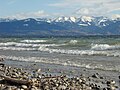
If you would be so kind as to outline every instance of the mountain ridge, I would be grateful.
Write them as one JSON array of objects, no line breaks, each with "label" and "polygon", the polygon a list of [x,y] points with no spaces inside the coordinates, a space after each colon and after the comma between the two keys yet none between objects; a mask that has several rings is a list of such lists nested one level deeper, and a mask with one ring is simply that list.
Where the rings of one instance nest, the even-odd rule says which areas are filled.
[{"label": "mountain ridge", "polygon": [[47,36],[68,36],[85,35],[120,35],[120,18],[110,19],[106,17],[98,17],[82,16],[78,18],[76,17],[66,17],[62,16],[64,17],[59,17],[54,19],[40,18],[33,18],[19,19],[21,20],[15,19],[8,19],[10,18],[5,19],[1,18],[0,21],[0,36],[5,35],[13,35],[11,36],[18,35],[30,35]]}]

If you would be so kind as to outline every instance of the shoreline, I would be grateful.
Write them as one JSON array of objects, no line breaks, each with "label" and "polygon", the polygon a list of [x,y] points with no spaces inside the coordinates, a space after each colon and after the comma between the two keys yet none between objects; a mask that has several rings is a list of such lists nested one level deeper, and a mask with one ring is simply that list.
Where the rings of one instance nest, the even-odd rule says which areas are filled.
[{"label": "shoreline", "polygon": [[[93,70],[91,69],[76,67],[66,66],[50,64],[41,63],[33,62],[13,61],[9,60],[5,60],[4,62],[6,67],[11,66],[13,66],[10,68],[17,68],[21,69],[26,72],[29,73],[30,77],[32,77],[34,70],[36,74],[39,69],[40,71],[40,75],[39,79],[43,78],[43,76],[45,81],[44,83],[53,83],[51,82],[45,78],[48,78],[48,76],[50,80],[59,79],[57,78],[59,75],[60,79],[60,81],[63,80],[65,81],[63,82],[70,83],[68,82],[70,79],[70,81],[72,80],[76,82],[76,80],[78,81],[83,79],[80,78],[85,78],[85,83],[84,80],[80,83],[79,81],[79,85],[76,85],[76,83],[74,83],[75,85],[74,89],[73,89],[70,90],[73,90],[75,89],[78,90],[107,90],[107,88],[115,88],[111,90],[119,90],[120,82],[118,78],[120,74],[120,72],[112,71]],[[67,88],[69,87],[70,88],[69,86],[65,86],[63,85],[61,88],[63,88],[64,87],[64,89],[63,90],[69,90],[70,89],[65,89],[66,88],[65,87]],[[61,83],[60,85],[53,88],[57,88],[57,89],[51,89],[52,90],[58,90],[58,89],[59,88],[58,87],[64,83]],[[64,79],[65,77],[68,81],[66,81],[66,80],[60,78],[63,78],[63,76],[65,76]],[[112,85],[111,82],[115,81],[114,85]],[[37,86],[36,89],[33,90],[39,90],[39,89]],[[83,84],[85,86],[84,89],[80,89],[83,88]],[[109,82],[110,83],[108,86],[107,82]],[[20,88],[23,88],[21,84]],[[39,84],[43,83],[41,81],[41,83],[37,83]],[[14,87],[18,88],[18,86],[13,87],[16,88]],[[30,78],[33,79],[37,79],[35,78]],[[100,89],[95,89],[95,88],[99,88]],[[44,88],[43,84],[42,87],[43,88]],[[79,87],[75,87],[77,86],[81,86]],[[89,89],[85,89],[86,88],[90,88]],[[26,90],[28,89],[24,89],[22,90]],[[45,89],[41,89],[40,90],[44,90]],[[28,77],[29,76],[25,77],[28,78]],[[47,86],[49,88],[50,90],[49,86]],[[57,83],[56,81],[55,84]],[[92,85],[94,86],[91,86]]]}]

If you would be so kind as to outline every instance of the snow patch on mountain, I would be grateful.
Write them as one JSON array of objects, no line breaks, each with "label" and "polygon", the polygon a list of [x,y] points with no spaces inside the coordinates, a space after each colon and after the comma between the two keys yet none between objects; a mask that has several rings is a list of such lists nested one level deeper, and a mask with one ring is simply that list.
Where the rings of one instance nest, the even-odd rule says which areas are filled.
[{"label": "snow patch on mountain", "polygon": [[[90,26],[91,25],[99,27],[103,27],[108,25],[112,22],[115,23],[116,21],[120,21],[120,15],[115,15],[111,18],[103,17],[99,17],[85,16],[81,16],[80,18],[72,16],[71,17],[63,16],[56,18],[51,19],[45,18],[31,18],[23,19],[23,20],[25,23],[23,26],[28,26],[29,24],[30,23],[26,24],[27,21],[28,22],[32,21],[38,23],[36,24],[40,24],[44,22],[54,24],[56,24],[60,22],[63,23],[67,23],[65,22],[69,23],[68,22],[72,24],[75,24],[81,26]],[[0,17],[0,22],[11,22],[16,20],[17,22],[17,19],[13,19],[5,18],[7,19],[1,18]]]},{"label": "snow patch on mountain", "polygon": [[64,21],[72,22],[76,22],[76,17],[59,17],[53,21],[58,22],[66,22]]},{"label": "snow patch on mountain", "polygon": [[120,14],[116,14],[112,16],[111,19],[113,20],[120,19]]},{"label": "snow patch on mountain", "polygon": [[76,22],[76,18],[74,17],[70,17],[70,19],[72,22]]},{"label": "snow patch on mountain", "polygon": [[27,27],[28,26],[30,25],[28,24],[23,24],[23,26]]},{"label": "snow patch on mountain", "polygon": [[77,25],[84,26],[88,26],[88,24],[79,24]]},{"label": "snow patch on mountain", "polygon": [[24,22],[27,22],[31,20],[30,18],[26,19],[25,18]]},{"label": "snow patch on mountain", "polygon": [[57,22],[64,22],[65,21],[65,17],[59,17],[53,21]]},{"label": "snow patch on mountain", "polygon": [[17,20],[17,19],[5,18],[0,18],[0,22],[8,22]]},{"label": "snow patch on mountain", "polygon": [[82,16],[81,19],[83,22],[92,22],[94,18],[89,16]]},{"label": "snow patch on mountain", "polygon": [[68,36],[71,35],[75,35],[86,34],[84,35],[91,34],[100,35],[104,34],[115,35],[113,34],[117,35],[120,34],[120,28],[119,30],[120,20],[120,16],[118,15],[113,19],[105,17],[97,17],[87,16],[75,17],[71,16],[67,17],[61,16],[63,17],[54,18],[50,19],[46,18],[30,18],[18,20],[19,19],[11,19],[13,20],[6,18],[7,19],[1,18],[0,21],[1,35],[5,33],[9,34],[7,31],[9,30],[12,34],[16,35],[16,32],[18,35],[20,31],[21,35],[24,35],[26,31],[31,32],[28,34],[34,35],[32,34],[41,35],[64,35],[68,34]]}]

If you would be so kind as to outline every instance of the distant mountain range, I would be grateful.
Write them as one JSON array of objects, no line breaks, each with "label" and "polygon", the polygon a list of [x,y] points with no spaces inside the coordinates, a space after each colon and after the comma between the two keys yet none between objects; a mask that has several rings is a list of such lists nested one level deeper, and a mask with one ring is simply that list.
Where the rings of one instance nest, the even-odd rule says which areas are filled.
[{"label": "distant mountain range", "polygon": [[36,18],[29,18],[20,20],[16,19],[5,19],[1,18],[0,21],[0,36],[27,36],[25,35],[32,36],[72,36],[89,35],[120,35],[120,18],[110,19],[106,17],[97,17],[83,16],[79,17],[81,18],[71,17],[59,17],[54,19],[40,18],[34,19]]}]

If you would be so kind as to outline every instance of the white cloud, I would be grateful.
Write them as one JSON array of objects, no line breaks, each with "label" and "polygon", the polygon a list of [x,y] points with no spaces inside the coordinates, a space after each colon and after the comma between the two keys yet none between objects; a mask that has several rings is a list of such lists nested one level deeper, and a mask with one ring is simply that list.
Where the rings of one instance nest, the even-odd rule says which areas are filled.
[{"label": "white cloud", "polygon": [[79,15],[83,15],[94,16],[103,16],[108,14],[104,11],[107,11],[107,8],[106,10],[105,8],[103,12],[103,8],[96,8],[98,9],[94,8],[81,8],[77,10],[76,9],[75,14],[77,14],[79,17]]},{"label": "white cloud", "polygon": [[42,10],[35,12],[21,13],[16,14],[11,16],[7,16],[4,18],[15,18],[19,19],[32,18],[37,18],[44,17],[48,17],[49,15]]},{"label": "white cloud", "polygon": [[50,6],[55,7],[57,8],[58,6],[58,8],[61,7],[64,9],[65,7],[65,9],[69,9],[70,10],[71,8],[71,12],[72,10],[75,14],[80,15],[107,15],[112,13],[112,12],[116,10],[120,10],[120,0],[61,0],[61,1],[56,3],[50,4]]},{"label": "white cloud", "polygon": [[42,9],[41,11],[33,12],[29,13],[28,17],[30,15],[36,17],[45,17],[50,15],[46,14]]},{"label": "white cloud", "polygon": [[90,10],[86,8],[80,8],[82,9],[79,9],[74,13],[78,14],[82,14],[80,15],[84,14],[82,15],[87,15],[91,12],[89,12]]}]

